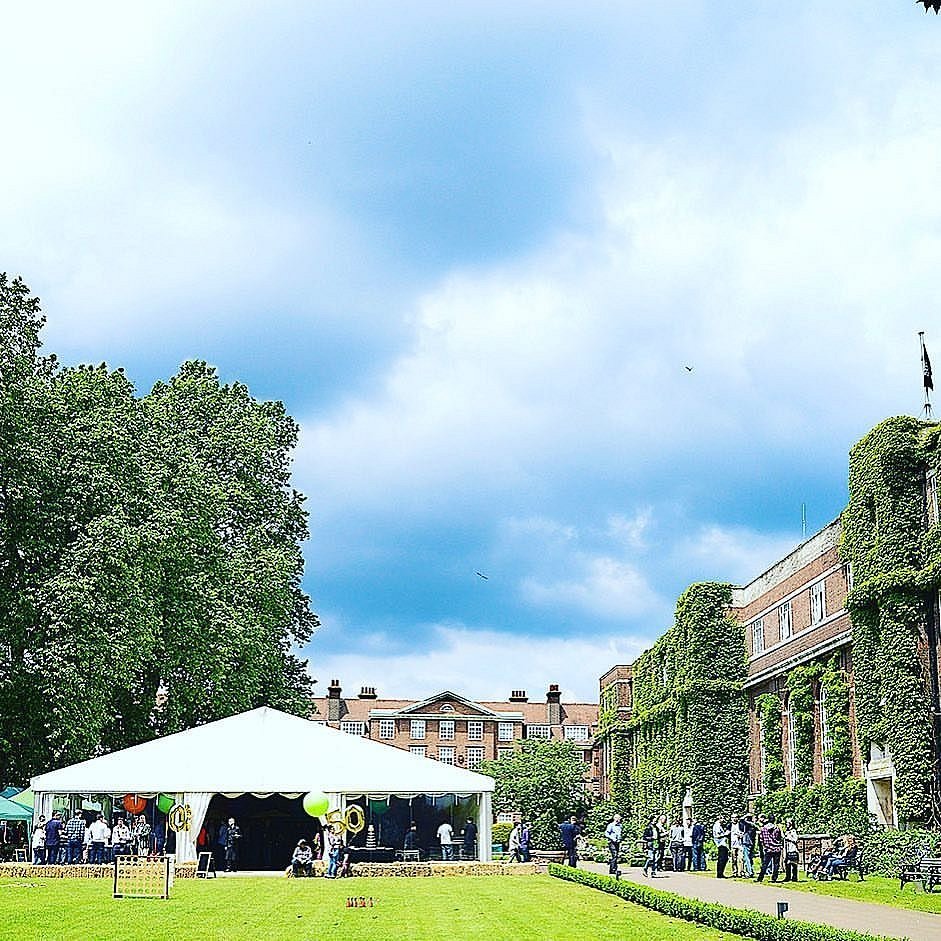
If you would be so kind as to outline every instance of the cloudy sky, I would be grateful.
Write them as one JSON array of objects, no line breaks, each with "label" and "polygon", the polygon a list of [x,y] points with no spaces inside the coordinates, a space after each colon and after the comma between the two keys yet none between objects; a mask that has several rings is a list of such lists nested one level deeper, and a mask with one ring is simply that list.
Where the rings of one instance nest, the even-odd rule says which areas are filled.
[{"label": "cloudy sky", "polygon": [[63,359],[124,365],[142,393],[192,356],[216,363],[224,380],[245,380],[257,397],[282,399],[303,427],[295,474],[312,512],[306,584],[324,624],[307,652],[322,688],[335,676],[351,694],[365,683],[388,695],[423,695],[446,686],[483,699],[560,682],[568,697],[594,698],[600,672],[635,655],[669,626],[677,593],[696,579],[747,581],[800,541],[802,503],[810,533],[834,518],[845,504],[847,449],[879,418],[921,408],[918,330],[941,355],[938,291],[941,249],[940,21],[904,0],[844,0],[747,5],[724,2],[319,3],[23,4],[6,12],[0,74],[5,142],[0,152],[0,269],[21,274],[44,301],[47,347]]}]

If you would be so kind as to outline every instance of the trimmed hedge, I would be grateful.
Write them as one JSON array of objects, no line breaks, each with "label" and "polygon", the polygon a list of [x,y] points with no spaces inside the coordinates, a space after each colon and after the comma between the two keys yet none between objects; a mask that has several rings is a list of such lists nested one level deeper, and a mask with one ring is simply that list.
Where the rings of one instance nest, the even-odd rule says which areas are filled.
[{"label": "trimmed hedge", "polygon": [[666,915],[761,941],[893,941],[885,938],[829,926],[777,918],[758,912],[731,908],[714,903],[708,903],[603,875],[554,864],[547,868],[551,876],[580,884],[616,895],[627,901]]}]

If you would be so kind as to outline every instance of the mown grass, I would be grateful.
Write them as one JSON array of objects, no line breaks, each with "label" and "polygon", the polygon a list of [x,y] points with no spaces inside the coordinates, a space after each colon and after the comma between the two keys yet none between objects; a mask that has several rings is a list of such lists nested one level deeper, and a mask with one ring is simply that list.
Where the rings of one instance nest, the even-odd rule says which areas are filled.
[{"label": "mown grass", "polygon": [[[902,909],[941,914],[941,889],[936,889],[934,893],[925,893],[919,884],[908,883],[905,888],[900,890],[899,880],[876,876],[866,876],[865,881],[859,882],[853,873],[845,880],[821,881],[806,879],[801,873],[801,881],[794,883],[785,883],[783,887],[815,894],[849,899],[891,906]],[[775,888],[782,884],[761,883]]]},{"label": "mown grass", "polygon": [[[703,941],[732,941],[738,937],[669,918],[590,889],[541,876],[396,879],[298,880],[248,877],[177,881],[170,900],[112,899],[110,880],[0,879],[0,937],[25,941],[289,941],[421,941],[494,941],[505,938],[521,941]],[[375,907],[346,909],[348,896],[373,896]]]}]

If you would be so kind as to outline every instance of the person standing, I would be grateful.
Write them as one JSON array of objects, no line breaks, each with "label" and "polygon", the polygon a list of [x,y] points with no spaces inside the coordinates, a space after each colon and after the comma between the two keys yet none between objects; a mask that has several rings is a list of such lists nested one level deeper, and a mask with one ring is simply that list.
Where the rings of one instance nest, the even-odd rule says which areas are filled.
[{"label": "person standing", "polygon": [[685,868],[689,871],[694,871],[692,833],[693,835],[693,824],[691,818],[687,818],[683,828],[683,851]]},{"label": "person standing", "polygon": [[144,814],[142,812],[137,819],[133,830],[136,854],[142,856],[148,856],[150,852],[150,846],[151,828]]},{"label": "person standing", "polygon": [[669,828],[666,815],[662,813],[657,821],[659,836],[657,849],[658,855],[657,865],[659,870],[663,871],[663,863],[669,832]]},{"label": "person standing", "polygon": [[528,821],[523,818],[520,823],[520,854],[523,862],[530,862],[530,846],[531,836]]},{"label": "person standing", "polygon": [[522,862],[520,848],[521,826],[519,821],[514,823],[508,838],[508,844],[509,862]]},{"label": "person standing", "polygon": [[659,830],[656,818],[652,816],[642,834],[642,843],[645,856],[643,871],[643,876],[656,877],[658,865],[658,852]]},{"label": "person standing", "polygon": [[784,843],[784,866],[785,874],[783,882],[798,882],[799,836],[792,817],[785,820],[785,827],[783,835]]},{"label": "person standing", "polygon": [[89,855],[89,863],[98,864],[104,863],[104,848],[111,835],[111,831],[104,819],[103,814],[99,813],[90,827],[90,835],[91,841]]},{"label": "person standing", "polygon": [[569,820],[560,825],[560,833],[563,845],[567,854],[568,865],[573,868],[577,868],[577,840],[579,833],[576,816],[572,815]]},{"label": "person standing", "polygon": [[86,824],[80,810],[76,809],[72,817],[67,821],[65,826],[66,848],[66,863],[71,865],[82,863]]},{"label": "person standing", "polygon": [[115,856],[127,854],[130,849],[130,845],[132,838],[132,834],[123,817],[118,817],[115,823],[112,836],[113,850]]},{"label": "person standing", "polygon": [[670,828],[669,837],[669,841],[673,870],[675,872],[683,871],[684,866],[683,831],[683,826],[678,820]]},{"label": "person standing", "polygon": [[226,871],[235,873],[238,869],[238,864],[242,834],[234,818],[230,817],[228,820],[225,845],[226,853],[225,857],[226,861]]},{"label": "person standing", "polygon": [[45,817],[41,814],[33,830],[31,844],[34,865],[44,865],[46,860],[45,838]]},{"label": "person standing", "polygon": [[616,876],[618,873],[620,848],[622,837],[621,816],[616,813],[606,828],[605,836],[608,843],[609,855],[609,874]]},{"label": "person standing", "polygon": [[761,867],[757,881],[762,882],[766,873],[771,870],[771,881],[776,882],[779,874],[780,860],[783,847],[783,840],[781,832],[776,823],[774,817],[769,815],[766,822],[759,832],[759,841],[761,849],[762,859]]},{"label": "person standing", "polygon": [[477,827],[473,820],[468,818],[464,827],[461,854],[463,859],[472,860],[477,858],[476,850],[477,834]]},{"label": "person standing", "polygon": [[725,869],[728,862],[729,854],[729,845],[730,831],[723,820],[720,816],[713,825],[713,838],[717,848],[717,858],[716,877],[720,879],[725,878]]},{"label": "person standing", "polygon": [[64,828],[59,811],[53,811],[51,819],[45,823],[45,833],[46,865],[52,865],[57,864],[60,860],[60,854]]},{"label": "person standing", "polygon": [[445,820],[438,828],[437,835],[441,848],[441,858],[446,861],[453,859],[453,830],[449,822]]},{"label": "person standing", "polygon": [[743,873],[746,878],[754,878],[753,858],[757,832],[751,813],[746,813],[739,822],[740,829],[742,830],[742,861]]},{"label": "person standing", "polygon": [[733,815],[731,820],[730,833],[730,851],[731,873],[733,878],[737,878],[744,874],[744,868],[742,863],[743,851],[743,845],[742,840],[743,836],[738,815]]},{"label": "person standing", "polygon": [[705,837],[705,826],[696,819],[694,819],[691,832],[693,865],[694,871],[705,871],[706,867],[704,847]]}]

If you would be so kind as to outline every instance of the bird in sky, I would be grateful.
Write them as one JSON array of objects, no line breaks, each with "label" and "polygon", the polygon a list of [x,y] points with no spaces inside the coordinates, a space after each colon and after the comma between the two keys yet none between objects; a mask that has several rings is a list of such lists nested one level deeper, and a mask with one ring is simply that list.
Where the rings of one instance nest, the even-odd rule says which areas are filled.
[{"label": "bird in sky", "polygon": [[691,372],[693,371],[693,367],[689,365],[685,365],[685,367],[686,371]]},{"label": "bird in sky", "polygon": [[480,578],[485,580],[489,580],[488,576],[476,570],[475,574],[480,577]]}]

